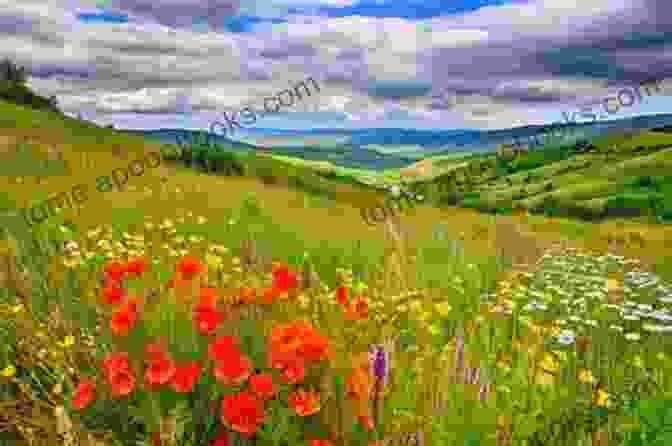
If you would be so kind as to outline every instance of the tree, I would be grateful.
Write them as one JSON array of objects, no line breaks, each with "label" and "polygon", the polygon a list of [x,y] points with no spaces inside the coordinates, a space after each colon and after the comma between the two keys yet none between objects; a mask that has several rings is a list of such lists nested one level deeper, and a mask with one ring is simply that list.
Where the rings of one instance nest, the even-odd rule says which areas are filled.
[{"label": "tree", "polygon": [[24,67],[19,67],[7,58],[6,58],[0,62],[0,80],[6,81],[12,83],[23,85],[25,84],[27,80],[26,71]]},{"label": "tree", "polygon": [[49,108],[54,111],[58,111],[58,102],[56,96],[52,95],[49,99],[48,101],[49,103]]}]

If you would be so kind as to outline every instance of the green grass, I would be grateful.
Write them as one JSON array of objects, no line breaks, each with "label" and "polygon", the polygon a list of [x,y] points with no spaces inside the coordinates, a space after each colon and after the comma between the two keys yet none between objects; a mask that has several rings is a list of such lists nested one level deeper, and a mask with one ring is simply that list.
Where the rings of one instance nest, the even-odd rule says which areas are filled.
[{"label": "green grass", "polygon": [[[497,207],[505,209],[519,207],[535,210],[547,206],[554,208],[548,212],[557,215],[562,214],[582,219],[633,217],[647,214],[651,223],[660,222],[660,215],[667,214],[668,207],[662,203],[669,194],[660,189],[670,182],[669,172],[672,167],[672,148],[662,148],[672,145],[672,135],[644,131],[634,136],[619,135],[597,138],[592,142],[597,148],[596,153],[584,154],[575,154],[572,146],[548,146],[508,162],[498,161],[492,170],[475,176],[467,172],[468,167],[457,169],[472,179],[471,184],[467,183],[459,191],[454,183],[448,179],[451,173],[444,174],[432,180],[430,184],[443,185],[429,194],[432,201],[437,204],[443,202],[442,195],[457,195],[450,202],[463,207],[490,210]],[[624,208],[640,209],[631,215]],[[642,183],[642,177],[651,178]],[[640,146],[646,149],[635,152]]]}]

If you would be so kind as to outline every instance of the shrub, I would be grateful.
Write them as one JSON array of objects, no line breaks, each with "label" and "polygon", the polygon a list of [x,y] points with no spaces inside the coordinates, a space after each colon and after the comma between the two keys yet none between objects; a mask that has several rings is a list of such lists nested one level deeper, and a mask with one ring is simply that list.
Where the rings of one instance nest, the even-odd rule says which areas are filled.
[{"label": "shrub", "polygon": [[653,187],[657,184],[656,183],[653,177],[648,175],[643,175],[645,176],[641,176],[637,177],[634,183],[635,186],[647,188],[649,187]]},{"label": "shrub", "polygon": [[440,204],[452,206],[457,205],[460,201],[462,196],[463,195],[455,192],[450,192],[445,194],[444,194],[440,197],[439,202]]},{"label": "shrub", "polygon": [[207,155],[211,166],[211,171],[228,176],[241,176],[245,174],[245,167],[243,163],[238,160],[236,156],[232,153],[221,150],[210,150]]},{"label": "shrub", "polygon": [[622,194],[608,199],[606,205],[606,211],[607,215],[611,216],[626,217],[639,216],[645,213],[645,210],[650,209],[650,196],[643,194],[639,195],[631,194]]},{"label": "shrub", "polygon": [[668,194],[655,200],[655,211],[657,219],[660,223],[672,223],[672,200]]},{"label": "shrub", "polygon": [[500,215],[510,215],[513,213],[514,209],[511,207],[498,207],[494,209],[494,213]]},{"label": "shrub", "polygon": [[578,204],[567,207],[566,214],[572,217],[577,217],[581,219],[592,221],[598,220],[604,216],[604,211],[601,209],[583,205]]},{"label": "shrub", "polygon": [[482,201],[478,198],[467,198],[462,201],[461,206],[466,207],[464,208],[479,209],[485,209],[486,207]]}]

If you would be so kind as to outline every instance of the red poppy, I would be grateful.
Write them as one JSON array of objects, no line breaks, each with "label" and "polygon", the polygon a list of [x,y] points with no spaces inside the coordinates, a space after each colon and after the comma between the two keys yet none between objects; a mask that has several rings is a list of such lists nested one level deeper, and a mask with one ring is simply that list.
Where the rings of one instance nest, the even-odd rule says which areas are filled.
[{"label": "red poppy", "polygon": [[167,340],[164,338],[159,338],[154,342],[150,342],[145,345],[145,353],[149,361],[154,360],[159,360],[167,358]]},{"label": "red poppy", "polygon": [[348,301],[348,293],[347,288],[343,287],[339,287],[338,289],[337,287],[337,300],[340,304],[344,306],[347,305]]},{"label": "red poppy", "polygon": [[234,431],[245,434],[254,434],[258,428],[258,426],[264,422],[265,417],[263,403],[259,399],[254,398],[247,390],[237,394],[225,396],[223,400],[221,421],[229,426]]},{"label": "red poppy", "polygon": [[211,342],[208,348],[208,357],[214,361],[226,361],[233,355],[239,354],[239,339],[233,336],[219,336]]},{"label": "red poppy", "polygon": [[299,350],[299,352],[305,360],[315,362],[331,358],[333,354],[330,349],[330,345],[329,338],[320,334],[309,322],[300,322],[299,327],[301,332],[302,344]]},{"label": "red poppy", "polygon": [[144,303],[144,298],[141,296],[132,296],[134,297],[129,297],[127,301],[129,305],[129,306],[133,307],[133,310],[137,313],[143,305]]},{"label": "red poppy", "polygon": [[145,383],[148,389],[169,383],[174,377],[177,370],[174,362],[168,353],[164,350],[164,346],[159,344],[148,344],[145,349],[148,357],[146,361],[147,366],[145,370]]},{"label": "red poppy", "polygon": [[201,261],[195,257],[191,256],[186,256],[181,259],[176,268],[177,272],[181,274],[182,278],[189,280],[196,275],[201,273],[205,271],[205,267]]},{"label": "red poppy", "polygon": [[211,446],[229,446],[231,445],[230,434],[228,431],[221,431],[218,435],[213,441],[210,445]]},{"label": "red poppy", "polygon": [[291,363],[298,360],[297,356],[294,354],[280,354],[271,350],[268,355],[268,367],[273,369],[282,371],[285,368]]},{"label": "red poppy", "polygon": [[263,302],[264,304],[269,305],[273,304],[276,299],[277,299],[279,292],[274,288],[266,288],[264,291],[264,295]]},{"label": "red poppy", "polygon": [[232,354],[226,361],[218,362],[214,367],[213,373],[216,379],[226,385],[242,385],[250,376],[254,367],[253,361],[248,357],[239,353],[237,354]]},{"label": "red poppy", "polygon": [[257,303],[256,289],[249,287],[244,287],[240,289],[239,300],[242,304],[253,304]]},{"label": "red poppy", "polygon": [[201,367],[195,360],[191,364],[184,366],[177,366],[172,382],[172,384],[176,392],[181,393],[186,393],[191,392],[194,386],[198,380],[201,373]]},{"label": "red poppy", "polygon": [[136,378],[130,370],[121,370],[108,374],[108,381],[112,390],[112,396],[117,397],[122,397],[130,395],[136,387]]},{"label": "red poppy", "polygon": [[114,310],[111,319],[111,329],[114,334],[120,336],[127,336],[130,330],[136,323],[138,319],[137,307],[135,303],[131,302],[127,302]]},{"label": "red poppy", "polygon": [[129,354],[125,352],[114,352],[107,355],[102,364],[102,368],[106,371],[108,382],[112,388],[112,395],[116,397],[125,396],[133,392],[136,386],[136,381],[130,367],[129,358]]},{"label": "red poppy", "polygon": [[102,295],[104,303],[110,305],[118,305],[122,303],[124,298],[126,294],[126,290],[120,286],[113,285],[107,286],[102,289]]},{"label": "red poppy", "polygon": [[118,282],[125,278],[126,274],[126,266],[122,263],[118,261],[113,261],[108,263],[107,263],[104,269],[105,278],[114,282]]},{"label": "red poppy", "polygon": [[283,383],[288,384],[297,384],[303,382],[305,378],[306,374],[305,366],[303,362],[299,360],[288,363],[281,372],[281,376]]},{"label": "red poppy", "polygon": [[211,287],[201,287],[200,292],[200,304],[206,305],[210,305],[215,306],[218,300],[218,289]]},{"label": "red poppy", "polygon": [[141,276],[147,269],[147,263],[146,259],[140,257],[136,258],[130,260],[126,263],[125,268],[126,273],[130,275]]},{"label": "red poppy", "polygon": [[284,358],[294,356],[312,362],[320,361],[332,357],[333,353],[331,352],[328,338],[319,334],[310,322],[304,321],[281,325],[274,327],[269,340],[269,349],[271,361],[275,362]]},{"label": "red poppy", "polygon": [[285,266],[280,266],[273,270],[273,287],[282,292],[297,288],[298,286],[298,278],[296,273],[292,272]]},{"label": "red poppy", "polygon": [[129,354],[125,352],[113,352],[108,354],[102,363],[102,368],[106,371],[108,375],[120,371],[130,371]]},{"label": "red poppy", "polygon": [[276,395],[276,390],[273,381],[273,376],[269,373],[260,373],[250,377],[248,382],[250,388],[254,394],[263,400],[271,399]]},{"label": "red poppy", "polygon": [[368,310],[368,301],[362,297],[358,297],[353,300],[346,308],[345,316],[347,320],[359,320],[368,318],[369,311]]},{"label": "red poppy", "polygon": [[372,417],[367,415],[368,416],[359,416],[358,419],[359,423],[366,428],[370,432],[374,430],[375,428]]},{"label": "red poppy", "polygon": [[90,380],[85,380],[79,383],[75,391],[74,397],[72,401],[72,406],[77,410],[82,410],[89,406],[95,399],[96,395],[96,382],[92,379],[88,379]]},{"label": "red poppy", "polygon": [[315,439],[311,441],[310,446],[333,446],[331,442],[327,440],[317,439]]},{"label": "red poppy", "polygon": [[193,323],[196,328],[202,335],[209,336],[214,335],[218,327],[224,320],[224,315],[212,305],[206,304],[199,304],[194,307],[193,314]]},{"label": "red poppy", "polygon": [[304,417],[313,415],[319,412],[321,408],[319,393],[312,391],[298,390],[288,395],[288,403],[297,414]]}]

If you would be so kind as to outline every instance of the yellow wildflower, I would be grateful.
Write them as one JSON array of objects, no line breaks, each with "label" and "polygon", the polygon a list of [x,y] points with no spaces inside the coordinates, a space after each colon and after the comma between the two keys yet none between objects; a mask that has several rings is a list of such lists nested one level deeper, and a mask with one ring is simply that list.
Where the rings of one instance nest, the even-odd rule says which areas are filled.
[{"label": "yellow wildflower", "polygon": [[452,308],[448,303],[449,302],[443,302],[435,304],[435,308],[438,314],[443,317],[447,317]]},{"label": "yellow wildflower", "polygon": [[0,375],[6,378],[10,378],[13,377],[16,373],[16,369],[13,365],[9,365],[0,371]]},{"label": "yellow wildflower", "polygon": [[563,351],[554,351],[553,354],[561,361],[566,361],[567,359],[567,353]]},{"label": "yellow wildflower", "polygon": [[73,346],[75,342],[75,338],[71,335],[67,335],[62,342],[57,342],[58,346],[65,349],[69,348]]},{"label": "yellow wildflower", "polygon": [[497,361],[496,365],[498,369],[499,368],[507,372],[511,371],[511,355],[505,354]]},{"label": "yellow wildflower", "polygon": [[25,306],[23,304],[19,304],[12,307],[12,312],[15,314],[17,314],[24,311],[25,310]]},{"label": "yellow wildflower", "polygon": [[426,321],[431,318],[431,313],[430,313],[426,311],[422,311],[417,315],[417,319],[420,321]]},{"label": "yellow wildflower", "polygon": [[612,279],[607,279],[606,282],[606,287],[608,291],[613,291],[620,290],[622,287],[618,280]]},{"label": "yellow wildflower", "polygon": [[209,268],[215,271],[217,271],[221,269],[223,265],[223,263],[222,259],[218,256],[210,254],[206,254],[205,259],[207,264]]},{"label": "yellow wildflower", "polygon": [[611,405],[610,396],[608,392],[601,388],[598,388],[593,395],[593,404],[599,407],[610,407]]},{"label": "yellow wildflower", "polygon": [[592,384],[595,382],[595,378],[594,378],[591,370],[587,369],[580,369],[579,371],[578,378],[579,382],[586,384]]},{"label": "yellow wildflower", "polygon": [[554,373],[560,368],[560,363],[556,357],[550,353],[546,353],[543,361],[540,362],[540,367],[546,371]]}]

